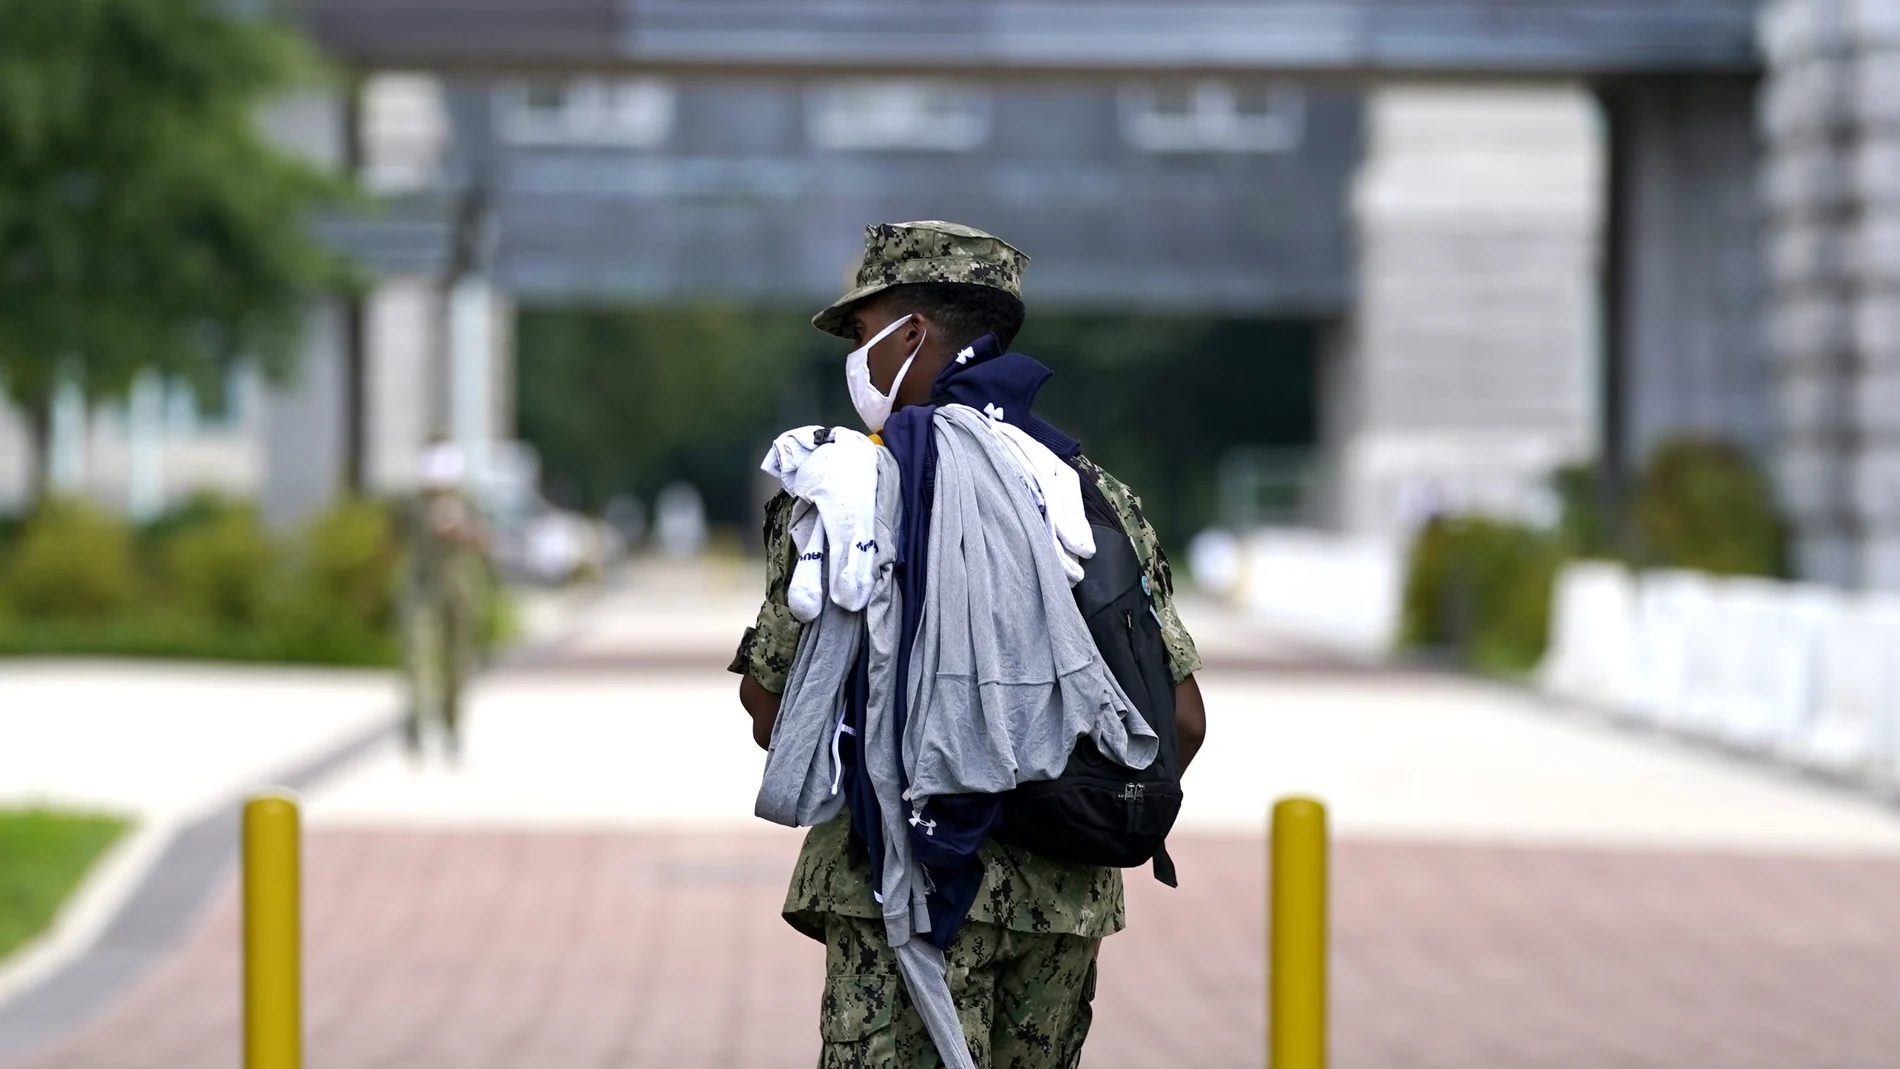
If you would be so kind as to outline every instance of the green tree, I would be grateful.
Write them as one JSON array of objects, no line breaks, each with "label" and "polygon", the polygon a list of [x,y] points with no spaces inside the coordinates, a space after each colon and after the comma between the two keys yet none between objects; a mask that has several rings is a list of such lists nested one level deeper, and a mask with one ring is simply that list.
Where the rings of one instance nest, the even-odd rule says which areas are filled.
[{"label": "green tree", "polygon": [[829,353],[830,382],[843,402],[842,344],[812,329],[803,314],[778,310],[685,305],[662,308],[572,308],[527,310],[519,323],[519,417],[522,436],[540,451],[547,477],[567,504],[596,508],[619,492],[651,494],[673,478],[685,478],[699,484],[714,520],[734,521],[747,514],[747,494],[760,457],[778,430],[819,419],[819,412],[786,406],[787,388],[814,350]]},{"label": "green tree", "polygon": [[[539,449],[548,484],[566,504],[594,507],[621,491],[649,494],[676,477],[698,484],[714,521],[752,523],[757,460],[775,433],[808,423],[857,426],[843,380],[845,343],[811,329],[805,310],[704,306],[531,308],[518,320],[520,433]],[[1177,545],[1217,517],[1220,461],[1237,447],[1310,447],[1317,437],[1317,337],[1310,325],[1274,320],[1032,312],[1014,347],[1051,366],[1056,376],[1038,398],[1037,411],[1082,439],[1090,456],[1136,488],[1164,539]]]},{"label": "green tree", "polygon": [[1168,546],[1180,547],[1206,524],[1219,521],[1219,472],[1222,459],[1237,447],[1312,447],[1317,439],[1317,336],[1313,327],[1296,322],[1255,319],[1060,314],[1032,311],[1014,347],[1047,364],[1056,374],[1037,399],[1037,412],[1081,439],[1088,455],[1141,494],[1146,513]]},{"label": "green tree", "polygon": [[251,358],[278,379],[290,372],[293,343],[309,298],[348,279],[342,264],[307,229],[313,210],[347,194],[343,182],[271,142],[261,127],[261,107],[315,77],[317,65],[296,36],[270,20],[234,15],[220,0],[0,0],[0,378],[9,397],[23,410],[36,448],[35,497],[44,493],[51,401],[62,380],[77,380],[92,400],[121,395],[141,369],[157,369],[214,394],[231,362]]}]

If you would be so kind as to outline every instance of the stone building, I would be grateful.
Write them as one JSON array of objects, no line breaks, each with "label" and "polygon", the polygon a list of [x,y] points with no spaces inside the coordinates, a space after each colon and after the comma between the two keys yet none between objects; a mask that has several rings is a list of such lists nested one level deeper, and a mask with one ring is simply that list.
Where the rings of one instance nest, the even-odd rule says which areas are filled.
[{"label": "stone building", "polygon": [[1878,0],[1776,0],[1763,11],[1762,44],[1769,68],[1759,113],[1769,149],[1763,185],[1769,209],[1768,256],[1773,280],[1768,333],[1778,430],[1774,449],[1778,485],[1796,530],[1801,571],[1818,580],[1900,590],[1900,6]]},{"label": "stone building", "polygon": [[[1900,9],[1879,0],[1615,0],[1527,5],[1461,0],[1424,10],[1397,0],[1344,0],[1323,12],[1291,1],[1130,3],[1096,19],[1082,2],[868,6],[831,23],[795,3],[573,0],[560,6],[433,0],[422,18],[363,0],[320,0],[308,15],[319,37],[370,75],[358,103],[306,101],[299,143],[360,168],[393,206],[375,221],[334,228],[378,268],[379,286],[360,306],[315,310],[305,376],[286,390],[247,384],[233,416],[166,437],[165,488],[151,490],[150,428],[187,424],[162,382],[93,422],[85,464],[63,463],[62,478],[141,509],[195,480],[262,492],[288,517],[343,484],[401,485],[429,428],[444,425],[477,450],[499,450],[511,427],[509,313],[516,301],[731,299],[802,306],[831,295],[866,220],[948,215],[1005,233],[1036,257],[1029,284],[1039,307],[1278,317],[1323,325],[1317,523],[1378,537],[1401,535],[1423,502],[1542,517],[1551,509],[1542,479],[1554,464],[1597,457],[1625,475],[1661,436],[1695,430],[1735,438],[1767,461],[1793,523],[1802,574],[1849,584],[1900,587],[1900,301]],[[0,508],[21,482],[17,433],[0,418]]]}]

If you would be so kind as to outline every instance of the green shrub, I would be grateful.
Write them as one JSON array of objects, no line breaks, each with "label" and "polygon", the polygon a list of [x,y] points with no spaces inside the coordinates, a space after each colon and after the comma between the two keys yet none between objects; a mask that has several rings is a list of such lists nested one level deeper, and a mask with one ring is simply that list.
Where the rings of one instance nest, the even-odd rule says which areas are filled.
[{"label": "green shrub", "polygon": [[1551,475],[1550,484],[1562,505],[1558,533],[1566,551],[1576,557],[1590,559],[1622,559],[1623,543],[1613,511],[1606,511],[1602,483],[1602,470],[1599,464],[1590,462],[1561,466]]},{"label": "green shrub", "polygon": [[1471,667],[1500,672],[1526,672],[1537,664],[1546,646],[1552,587],[1564,556],[1558,538],[1526,526],[1483,517],[1437,517],[1421,530],[1411,550],[1404,600],[1401,642],[1408,646],[1450,650]]},{"label": "green shrub", "polygon": [[389,511],[375,502],[352,500],[337,504],[316,517],[301,531],[293,555],[292,568],[276,618],[287,648],[296,650],[298,659],[386,664],[394,658],[393,624],[395,593],[399,576],[400,546]]},{"label": "green shrub", "polygon": [[181,532],[219,519],[234,508],[245,507],[241,503],[214,492],[196,492],[153,518],[138,525],[135,533],[138,544],[150,560],[156,562],[163,552],[163,547]]},{"label": "green shrub", "polygon": [[136,599],[139,588],[131,531],[124,522],[88,503],[71,499],[57,499],[44,502],[23,526],[5,571],[4,591],[14,613],[21,617],[53,619],[101,619],[129,608]]},{"label": "green shrub", "polygon": [[10,559],[12,551],[20,536],[25,524],[24,518],[17,515],[0,515],[0,562]]},{"label": "green shrub", "polygon": [[274,584],[278,579],[281,553],[265,529],[254,507],[220,502],[211,509],[197,514],[190,522],[171,528],[158,550],[170,604],[179,611],[219,625],[249,629],[266,622]]},{"label": "green shrub", "polygon": [[[64,502],[48,506],[21,528],[12,550],[0,544],[0,594],[0,632],[0,655],[95,655],[389,666],[397,661],[396,608],[403,550],[391,510],[378,502],[346,501],[324,511],[291,538],[273,538],[251,506],[201,497],[136,531],[87,506]],[[510,640],[519,629],[515,607],[489,567],[469,560],[479,636],[489,650]],[[134,597],[149,588],[155,596]]]},{"label": "green shrub", "polygon": [[1631,521],[1639,558],[1643,564],[1690,569],[1725,575],[1781,576],[1784,572],[1784,533],[1767,479],[1744,450],[1730,442],[1706,438],[1682,438],[1662,442],[1651,452],[1631,503]]}]

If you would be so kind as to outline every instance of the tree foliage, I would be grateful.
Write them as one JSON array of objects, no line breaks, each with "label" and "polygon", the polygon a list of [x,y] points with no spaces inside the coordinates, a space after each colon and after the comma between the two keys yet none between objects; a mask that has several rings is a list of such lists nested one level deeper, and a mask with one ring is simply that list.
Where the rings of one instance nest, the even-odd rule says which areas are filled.
[{"label": "tree foliage", "polygon": [[[552,494],[568,505],[596,508],[620,492],[651,495],[671,479],[688,479],[699,485],[712,517],[732,522],[749,515],[749,493],[759,457],[779,429],[820,420],[820,415],[786,399],[798,392],[793,381],[813,349],[836,349],[839,343],[813,331],[804,315],[703,305],[699,307],[550,309],[525,311],[519,325],[518,417],[523,438],[538,447]],[[844,393],[840,353],[831,358],[840,402]],[[826,412],[827,422],[844,422],[850,406]]]},{"label": "tree foliage", "polygon": [[1236,447],[1311,448],[1318,439],[1318,332],[1311,323],[1235,318],[1032,314],[1014,347],[1037,358],[1056,372],[1037,400],[1037,412],[1081,439],[1088,456],[1135,489],[1166,544],[1180,547],[1204,526],[1219,520],[1219,476],[1221,461]]},{"label": "tree foliage", "polygon": [[92,399],[120,395],[143,368],[156,369],[212,391],[236,358],[255,359],[272,375],[284,375],[306,303],[315,292],[347,281],[343,267],[307,230],[312,209],[346,195],[341,181],[268,140],[259,109],[318,74],[313,59],[293,34],[267,20],[234,15],[218,0],[0,0],[0,379],[44,443],[45,416],[60,380],[75,377]]}]

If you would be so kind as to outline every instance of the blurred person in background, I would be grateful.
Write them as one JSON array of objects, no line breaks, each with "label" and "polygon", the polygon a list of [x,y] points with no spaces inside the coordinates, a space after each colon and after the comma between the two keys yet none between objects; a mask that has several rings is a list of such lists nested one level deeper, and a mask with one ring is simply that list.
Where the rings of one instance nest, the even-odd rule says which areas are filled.
[{"label": "blurred person in background", "polygon": [[[1006,351],[1025,319],[1019,280],[1026,257],[997,237],[959,224],[932,222],[871,225],[854,289],[814,317],[813,325],[857,345],[844,377],[868,430],[882,430],[890,413],[910,406],[968,403],[966,374],[991,360],[1035,381],[1020,384],[1032,396],[1048,376],[1047,368]],[[951,990],[974,1064],[1019,1069],[1074,1069],[1090,1025],[1100,942],[1126,924],[1121,869],[1062,863],[987,837],[979,850],[985,873],[973,906],[944,953]],[[848,808],[840,817],[810,829],[795,867],[782,913],[790,925],[827,947],[827,983],[821,1005],[822,1067],[923,1069],[944,1064],[905,983],[877,901],[865,848]],[[1020,421],[1104,495],[1137,554],[1174,689],[1179,768],[1185,769],[1203,742],[1206,718],[1194,674],[1202,662],[1174,607],[1170,563],[1132,490],[1081,454],[1079,443],[1030,415],[991,409],[992,418]],[[803,626],[789,606],[789,583],[798,552],[789,530],[794,499],[781,491],[766,506],[767,591],[755,626],[746,630],[730,670],[742,675],[739,700],[752,719],[755,742],[768,749]]]},{"label": "blurred person in background", "polygon": [[409,705],[404,727],[404,741],[412,755],[421,756],[425,732],[432,725],[451,761],[460,754],[460,705],[465,682],[478,656],[487,535],[480,514],[464,489],[467,465],[458,448],[438,437],[424,454],[419,491],[404,509],[402,527],[405,546],[403,579],[398,610]]}]

